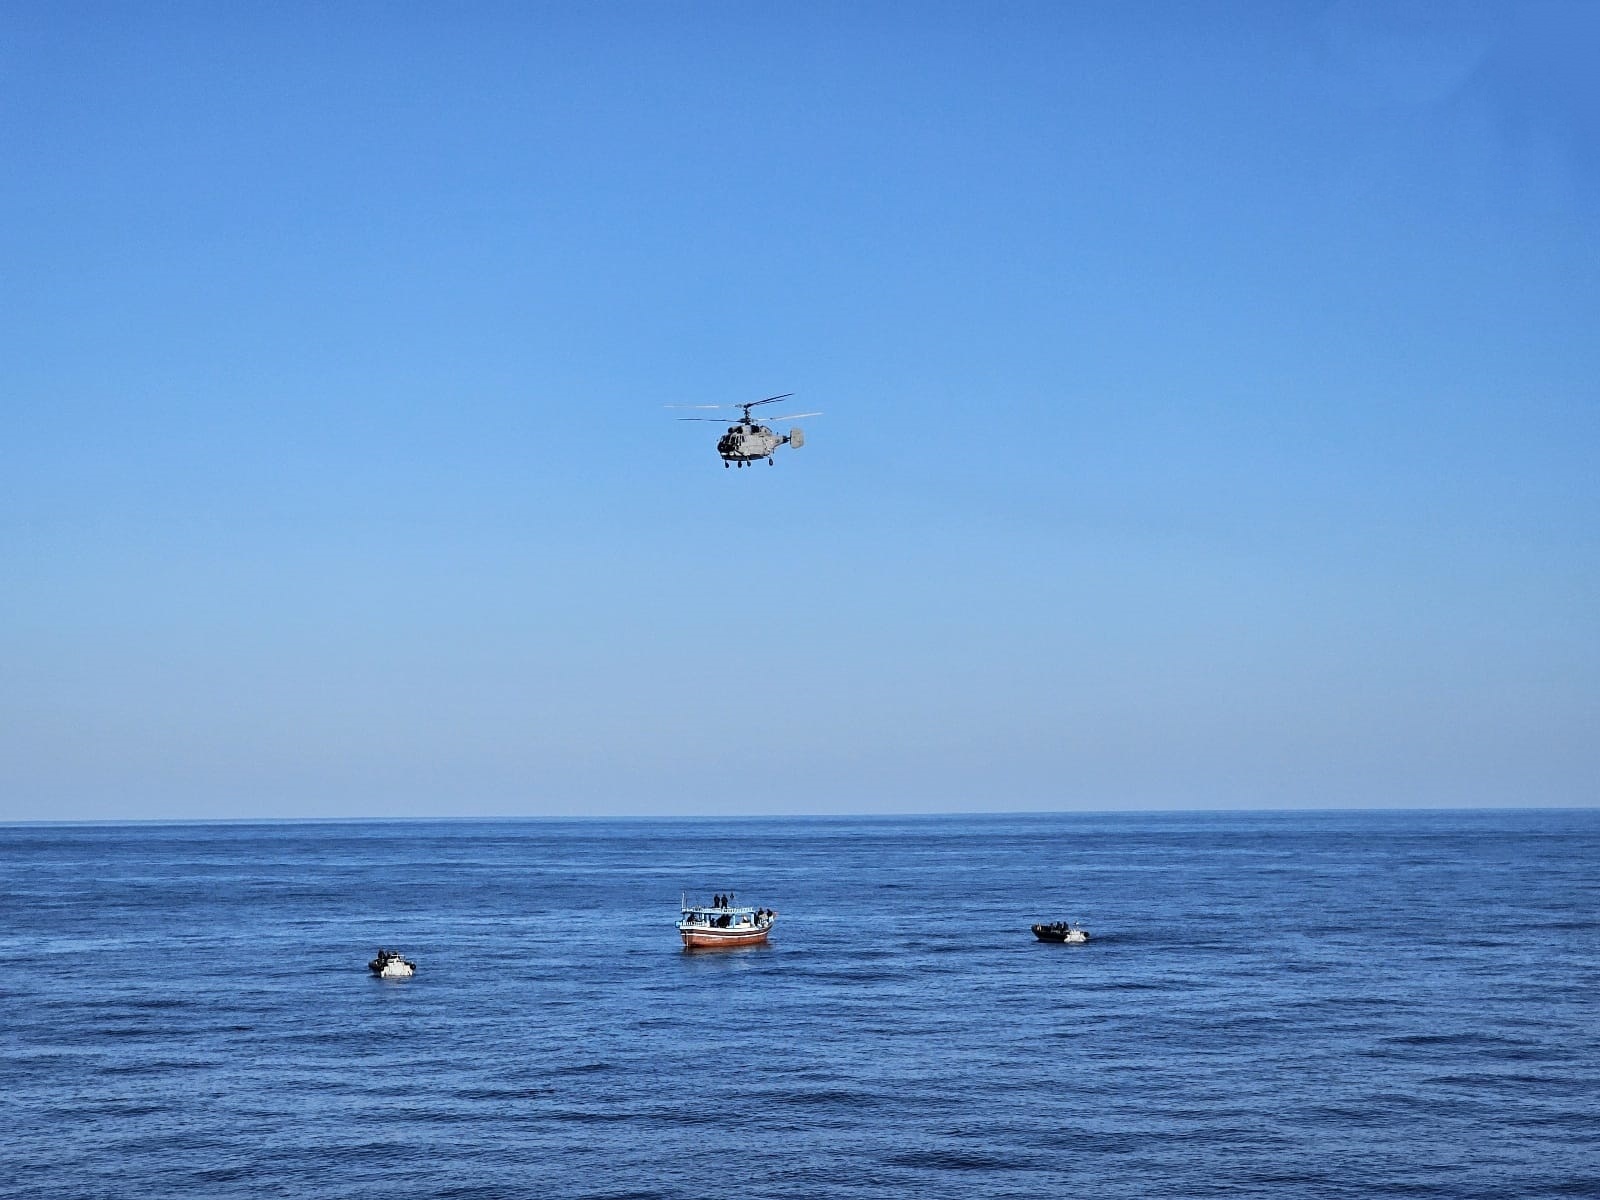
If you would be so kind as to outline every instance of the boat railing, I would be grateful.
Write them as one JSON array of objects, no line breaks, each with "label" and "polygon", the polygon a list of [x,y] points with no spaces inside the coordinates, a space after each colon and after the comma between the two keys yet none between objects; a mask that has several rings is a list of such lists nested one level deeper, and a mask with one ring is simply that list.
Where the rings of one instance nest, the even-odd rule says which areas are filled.
[{"label": "boat railing", "polygon": [[742,913],[755,914],[759,909],[755,906],[731,904],[689,904],[685,893],[680,893],[680,910],[684,913],[710,913],[714,914],[729,913],[737,914]]}]

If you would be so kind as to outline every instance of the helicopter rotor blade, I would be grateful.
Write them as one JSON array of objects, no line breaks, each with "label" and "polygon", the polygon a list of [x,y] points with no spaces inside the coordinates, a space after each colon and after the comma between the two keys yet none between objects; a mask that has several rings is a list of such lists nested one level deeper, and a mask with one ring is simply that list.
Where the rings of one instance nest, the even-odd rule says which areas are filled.
[{"label": "helicopter rotor blade", "polygon": [[769,417],[763,417],[764,420],[776,421],[791,420],[814,416],[823,415],[821,412],[802,412],[804,413],[776,415]]},{"label": "helicopter rotor blade", "polygon": [[681,417],[676,419],[680,421],[703,422],[710,423],[727,424],[729,419],[720,417],[715,418],[693,417]]},{"label": "helicopter rotor blade", "polygon": [[745,405],[739,405],[736,407],[747,408],[752,408],[761,405],[773,403],[779,400],[791,397],[794,393],[785,393],[758,401]]},{"label": "helicopter rotor blade", "polygon": [[737,407],[741,407],[736,405],[700,404],[670,404],[662,406],[665,408],[674,409],[719,409]]}]

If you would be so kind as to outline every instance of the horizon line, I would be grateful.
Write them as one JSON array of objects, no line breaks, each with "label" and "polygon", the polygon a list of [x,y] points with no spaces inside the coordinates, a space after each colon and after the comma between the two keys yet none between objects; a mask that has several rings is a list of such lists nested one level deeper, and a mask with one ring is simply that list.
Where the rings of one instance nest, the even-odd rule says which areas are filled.
[{"label": "horizon line", "polygon": [[929,820],[967,818],[1016,818],[1054,816],[1213,816],[1236,815],[1281,816],[1338,813],[1523,813],[1600,811],[1600,802],[1529,805],[1328,805],[1286,808],[1263,807],[1076,809],[953,810],[890,812],[785,812],[758,814],[687,813],[683,814],[535,814],[400,816],[301,816],[52,818],[0,819],[0,828],[71,827],[347,824],[438,824],[565,823],[710,821],[744,823],[803,820],[877,821],[882,820]]}]

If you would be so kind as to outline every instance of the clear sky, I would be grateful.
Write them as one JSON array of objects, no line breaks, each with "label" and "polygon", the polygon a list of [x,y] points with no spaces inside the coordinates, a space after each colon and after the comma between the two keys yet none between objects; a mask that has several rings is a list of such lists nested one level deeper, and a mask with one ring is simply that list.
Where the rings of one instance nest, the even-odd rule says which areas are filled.
[{"label": "clear sky", "polygon": [[[406,4],[0,3],[0,819],[1596,804],[1600,744],[1600,7],[1582,3],[804,3]],[[664,404],[748,401],[783,391],[823,413],[771,469],[724,470],[715,426],[678,423]]]}]

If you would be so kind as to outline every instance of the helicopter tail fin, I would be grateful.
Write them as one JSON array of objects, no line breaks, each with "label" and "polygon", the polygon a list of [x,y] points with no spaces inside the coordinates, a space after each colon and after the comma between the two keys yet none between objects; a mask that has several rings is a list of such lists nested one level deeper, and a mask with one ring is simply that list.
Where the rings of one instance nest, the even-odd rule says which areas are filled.
[{"label": "helicopter tail fin", "polygon": [[787,440],[792,447],[798,449],[804,445],[804,436],[803,431],[799,428],[792,428]]}]

